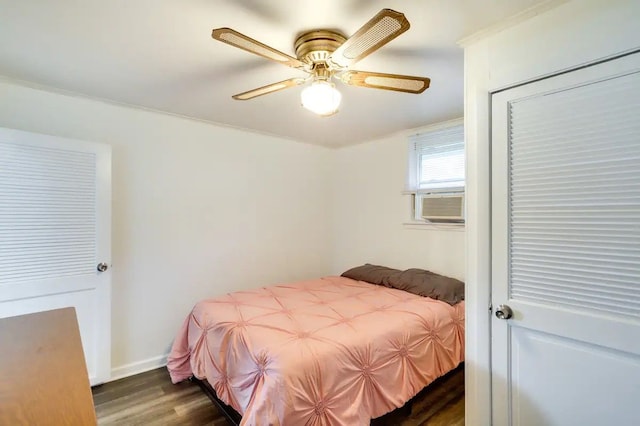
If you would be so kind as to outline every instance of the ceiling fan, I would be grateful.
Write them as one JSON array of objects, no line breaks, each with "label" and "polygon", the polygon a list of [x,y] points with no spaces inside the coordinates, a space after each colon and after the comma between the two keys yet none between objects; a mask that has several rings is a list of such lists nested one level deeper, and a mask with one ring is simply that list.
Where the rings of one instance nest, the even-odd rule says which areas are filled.
[{"label": "ceiling fan", "polygon": [[294,45],[296,54],[295,58],[229,28],[214,29],[211,35],[214,39],[288,66],[309,73],[307,78],[292,78],[234,95],[232,99],[247,100],[288,88],[310,83],[301,93],[301,100],[304,107],[321,116],[328,116],[337,112],[342,96],[331,81],[335,79],[349,85],[418,94],[429,88],[430,78],[352,70],[350,67],[409,29],[410,24],[402,13],[389,9],[383,9],[349,38],[336,31],[323,29],[305,32],[298,36]]}]

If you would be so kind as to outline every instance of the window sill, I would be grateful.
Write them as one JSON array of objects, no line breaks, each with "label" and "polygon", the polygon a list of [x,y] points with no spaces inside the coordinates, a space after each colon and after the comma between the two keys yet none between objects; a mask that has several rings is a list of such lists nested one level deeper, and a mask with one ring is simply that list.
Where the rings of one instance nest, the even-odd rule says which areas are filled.
[{"label": "window sill", "polygon": [[423,230],[435,230],[458,231],[465,231],[465,223],[436,223],[416,221],[410,221],[408,222],[403,222],[402,225],[404,229]]}]

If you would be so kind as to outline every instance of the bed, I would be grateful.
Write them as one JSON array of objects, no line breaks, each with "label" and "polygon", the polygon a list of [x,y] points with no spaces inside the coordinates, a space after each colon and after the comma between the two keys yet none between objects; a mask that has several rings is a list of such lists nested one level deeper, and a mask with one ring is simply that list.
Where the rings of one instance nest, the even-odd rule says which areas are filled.
[{"label": "bed", "polygon": [[368,425],[370,420],[402,406],[428,384],[458,366],[464,359],[464,302],[453,304],[414,294],[399,289],[340,276],[331,276],[313,280],[237,292],[199,302],[185,320],[173,345],[168,361],[168,369],[174,383],[193,377],[206,381],[220,400],[242,415],[240,425]]}]

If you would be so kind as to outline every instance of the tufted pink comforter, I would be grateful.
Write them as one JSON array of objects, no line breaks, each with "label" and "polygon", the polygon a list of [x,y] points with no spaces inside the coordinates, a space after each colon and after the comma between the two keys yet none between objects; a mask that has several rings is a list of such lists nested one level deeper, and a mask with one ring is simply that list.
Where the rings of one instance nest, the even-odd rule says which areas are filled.
[{"label": "tufted pink comforter", "polygon": [[221,400],[230,405],[243,415],[241,425],[368,425],[370,420],[401,406],[429,383],[458,365],[464,357],[464,301],[452,307],[446,303],[397,290],[341,277],[326,277],[321,279],[234,293],[198,303],[185,321],[174,343],[167,363],[174,384],[193,375],[208,380]]}]

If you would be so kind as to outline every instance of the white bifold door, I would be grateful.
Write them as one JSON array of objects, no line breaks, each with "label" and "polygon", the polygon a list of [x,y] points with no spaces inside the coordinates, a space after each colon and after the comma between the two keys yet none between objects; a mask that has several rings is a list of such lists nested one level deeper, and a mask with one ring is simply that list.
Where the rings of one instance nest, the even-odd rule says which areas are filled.
[{"label": "white bifold door", "polygon": [[[111,151],[108,145],[87,142],[0,128],[0,318],[71,306],[75,307],[91,385],[106,381],[110,376],[110,268],[111,198]],[[0,342],[3,346],[11,342]]]},{"label": "white bifold door", "polygon": [[640,209],[640,54],[636,53],[497,93],[492,96],[492,410],[494,425],[566,426],[611,425],[640,425]]}]

